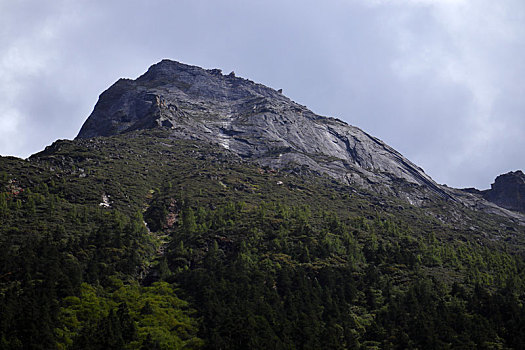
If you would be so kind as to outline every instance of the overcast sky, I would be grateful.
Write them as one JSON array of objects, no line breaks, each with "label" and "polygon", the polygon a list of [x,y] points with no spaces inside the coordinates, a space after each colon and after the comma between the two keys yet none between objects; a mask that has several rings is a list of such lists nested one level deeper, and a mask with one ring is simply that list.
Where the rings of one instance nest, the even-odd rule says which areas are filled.
[{"label": "overcast sky", "polygon": [[295,0],[202,0],[84,1],[0,0],[0,154],[26,157],[58,139],[74,138],[102,92],[120,77],[137,78],[151,65],[165,58],[208,68],[218,68],[284,91],[285,95],[322,115],[337,117],[383,140],[421,167],[438,182],[457,187],[488,188],[498,174],[525,167],[525,0]]}]

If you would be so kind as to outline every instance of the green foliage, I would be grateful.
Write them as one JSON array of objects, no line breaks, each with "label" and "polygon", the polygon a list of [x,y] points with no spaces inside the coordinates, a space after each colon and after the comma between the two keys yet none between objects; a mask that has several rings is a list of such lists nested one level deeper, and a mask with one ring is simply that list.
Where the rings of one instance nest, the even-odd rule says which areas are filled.
[{"label": "green foliage", "polygon": [[206,144],[170,139],[163,131],[142,131],[109,138],[58,142],[26,161],[0,157],[0,349],[163,349],[182,348],[237,349],[256,348],[291,349],[446,348],[521,348],[525,342],[525,297],[524,228],[503,219],[474,212],[453,203],[436,201],[421,209],[385,196],[380,197],[295,168],[277,171],[241,161],[226,151]]},{"label": "green foliage", "polygon": [[[183,226],[175,229],[168,251],[169,262],[176,270],[175,281],[197,300],[195,304],[204,318],[203,337],[209,339],[209,348],[367,348],[371,347],[426,348],[511,346],[524,324],[523,291],[507,308],[513,312],[511,326],[506,324],[504,316],[493,324],[493,316],[504,311],[494,304],[498,312],[486,313],[473,307],[478,297],[475,290],[459,292],[451,286],[471,286],[468,276],[476,270],[480,274],[524,272],[521,258],[480,246],[469,246],[467,255],[463,244],[443,244],[433,234],[423,241],[417,241],[408,227],[404,228],[387,219],[342,218],[324,211],[315,216],[308,207],[290,207],[277,203],[263,203],[259,206],[236,211],[232,202],[216,209],[196,208],[200,214],[195,226],[201,228],[198,233],[188,236]],[[475,287],[486,292],[488,298],[497,298],[507,283],[495,283],[495,279],[487,279]],[[452,271],[450,275],[437,275],[441,271]],[[500,286],[498,290],[490,291],[492,286]]]},{"label": "green foliage", "polygon": [[149,343],[155,343],[159,349],[195,349],[203,347],[203,341],[196,336],[198,328],[198,322],[194,317],[194,311],[188,307],[188,303],[178,298],[173,287],[165,282],[158,282],[149,287],[142,287],[135,283],[123,285],[119,280],[113,280],[114,285],[106,289],[100,287],[96,288],[84,283],[81,287],[80,297],[68,297],[63,300],[63,305],[59,314],[60,326],[55,330],[58,340],[58,347],[62,349],[141,349]]}]

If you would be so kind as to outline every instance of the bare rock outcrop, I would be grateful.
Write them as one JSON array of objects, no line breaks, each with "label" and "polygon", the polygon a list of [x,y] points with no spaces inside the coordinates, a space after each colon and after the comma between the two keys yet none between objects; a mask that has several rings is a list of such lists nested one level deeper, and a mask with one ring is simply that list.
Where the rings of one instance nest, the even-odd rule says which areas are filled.
[{"label": "bare rock outcrop", "polygon": [[421,169],[385,143],[361,130],[338,119],[320,116],[286,97],[282,92],[231,74],[225,75],[218,69],[205,69],[168,60],[164,60],[148,68],[147,72],[135,80],[120,79],[101,95],[92,113],[82,127],[77,138],[87,138],[120,134],[135,130],[159,127],[170,129],[172,137],[211,142],[229,150],[244,159],[275,168],[303,169],[330,176],[354,186],[399,197],[417,205],[429,199],[436,198],[463,202],[466,196],[476,201],[477,208],[485,205],[493,211],[494,207],[478,196],[466,194],[437,184]]},{"label": "bare rock outcrop", "polygon": [[525,214],[525,174],[519,170],[500,175],[497,177],[489,190],[482,191],[482,196],[487,200],[501,207],[514,211],[520,212]]}]

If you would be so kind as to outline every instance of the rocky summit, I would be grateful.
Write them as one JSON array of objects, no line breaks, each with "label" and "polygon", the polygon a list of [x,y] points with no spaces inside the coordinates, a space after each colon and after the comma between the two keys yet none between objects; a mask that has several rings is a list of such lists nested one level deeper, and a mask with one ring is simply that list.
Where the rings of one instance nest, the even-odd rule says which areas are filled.
[{"label": "rocky summit", "polygon": [[208,70],[171,61],[164,60],[150,68],[147,73],[135,80],[121,79],[102,94],[92,113],[80,131],[78,138],[121,134],[132,130],[156,127],[172,128],[174,137],[209,141],[230,150],[241,157],[254,160],[264,165],[280,168],[287,166],[307,167],[311,170],[327,174],[350,183],[377,190],[388,190],[394,180],[402,179],[409,183],[425,186],[436,194],[446,197],[447,193],[419,168],[380,140],[338,119],[319,116],[275,90],[231,74],[224,75],[217,69]]},{"label": "rocky summit", "polygon": [[429,199],[444,199],[458,202],[470,207],[523,220],[523,217],[484,200],[481,196],[439,185],[420,168],[382,141],[358,128],[335,118],[320,116],[283,95],[281,90],[276,90],[236,76],[233,71],[225,76],[220,69],[205,69],[168,60],[164,60],[148,68],[147,72],[135,80],[120,79],[101,95],[92,113],[82,127],[77,138],[87,138],[120,134],[135,130],[154,128],[169,128],[173,138],[207,141],[229,150],[241,158],[274,168],[311,171],[320,174],[326,174],[352,186],[402,198],[413,204],[419,205]]}]

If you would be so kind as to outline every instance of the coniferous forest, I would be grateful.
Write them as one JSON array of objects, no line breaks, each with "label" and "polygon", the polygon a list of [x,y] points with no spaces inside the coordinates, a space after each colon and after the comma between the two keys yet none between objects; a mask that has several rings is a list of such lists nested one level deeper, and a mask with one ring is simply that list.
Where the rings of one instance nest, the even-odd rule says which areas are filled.
[{"label": "coniferous forest", "polygon": [[525,228],[500,217],[476,212],[443,200],[417,207],[398,199],[378,195],[344,185],[331,178],[312,174],[300,167],[277,170],[248,163],[213,145],[170,139],[160,129],[110,137],[57,142],[27,160],[0,157],[0,349],[525,349]]}]

